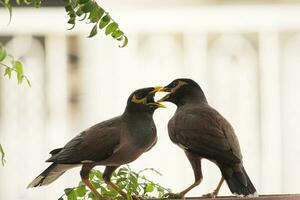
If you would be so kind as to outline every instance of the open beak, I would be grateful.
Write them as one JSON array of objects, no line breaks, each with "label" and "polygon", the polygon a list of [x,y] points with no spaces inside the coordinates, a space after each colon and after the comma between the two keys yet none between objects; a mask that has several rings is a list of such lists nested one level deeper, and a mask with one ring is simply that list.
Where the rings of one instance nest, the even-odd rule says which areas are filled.
[{"label": "open beak", "polygon": [[[155,89],[149,93],[154,93],[162,91],[163,88],[165,88],[161,86],[157,86],[153,88]],[[150,103],[153,104],[160,108],[165,108],[167,107],[159,102],[153,102],[155,103]]]},{"label": "open beak", "polygon": [[156,102],[160,102],[158,103],[162,102],[166,101],[170,96],[171,91],[172,93],[172,89],[167,87],[162,87],[164,88],[160,89],[160,92],[170,92],[163,97]]}]

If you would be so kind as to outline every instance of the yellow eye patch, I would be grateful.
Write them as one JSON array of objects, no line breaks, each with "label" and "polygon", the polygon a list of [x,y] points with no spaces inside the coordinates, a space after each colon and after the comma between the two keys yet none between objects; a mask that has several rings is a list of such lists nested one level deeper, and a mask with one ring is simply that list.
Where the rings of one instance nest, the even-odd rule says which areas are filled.
[{"label": "yellow eye patch", "polygon": [[141,104],[145,104],[146,100],[146,97],[142,98],[143,99],[138,99],[135,94],[134,94],[131,100],[133,103]]}]

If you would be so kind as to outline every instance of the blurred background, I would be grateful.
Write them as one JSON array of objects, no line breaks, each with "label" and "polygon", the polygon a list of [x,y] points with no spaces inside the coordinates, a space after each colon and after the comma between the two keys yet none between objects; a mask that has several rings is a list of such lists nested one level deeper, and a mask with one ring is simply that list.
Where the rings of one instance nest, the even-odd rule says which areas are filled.
[{"label": "blurred background", "polygon": [[[16,81],[0,77],[0,141],[6,152],[6,165],[0,168],[0,199],[27,200],[41,199],[52,200],[62,195],[65,188],[76,186],[80,178],[79,167],[69,171],[50,186],[34,189],[25,189],[29,182],[49,165],[44,162],[48,157],[51,150],[62,146],[79,132],[101,121],[121,114],[124,110],[127,98],[132,91],[138,88],[156,85],[165,85],[179,77],[188,77],[197,81],[206,93],[209,103],[223,114],[232,124],[240,141],[246,170],[260,194],[299,193],[300,165],[300,91],[300,1],[294,0],[160,0],[102,0],[100,3],[120,25],[129,39],[128,47],[121,49],[115,41],[102,33],[91,39],[87,37],[92,26],[78,23],[73,31],[68,31],[66,11],[55,1],[48,1],[51,6],[38,9],[28,8],[14,8],[12,22],[7,26],[9,18],[7,10],[0,8],[0,42],[5,45],[9,52],[24,62],[25,72],[32,84],[31,89],[25,84],[18,86]],[[167,123],[176,109],[174,105],[167,103],[168,109],[158,109],[153,116],[157,125],[159,140],[153,149],[131,164],[133,168],[138,170],[148,167],[153,167],[162,173],[163,177],[149,177],[176,192],[191,184],[194,180],[192,169],[183,152],[168,139]],[[190,192],[188,196],[197,196],[213,191],[221,176],[217,167],[207,161],[203,161],[204,182]],[[228,188],[224,183],[219,195],[230,195]]]}]

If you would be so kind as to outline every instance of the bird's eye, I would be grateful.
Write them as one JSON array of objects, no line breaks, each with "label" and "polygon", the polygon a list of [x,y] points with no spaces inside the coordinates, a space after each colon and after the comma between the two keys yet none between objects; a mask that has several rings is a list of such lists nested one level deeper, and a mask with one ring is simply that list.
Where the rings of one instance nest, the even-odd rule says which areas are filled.
[{"label": "bird's eye", "polygon": [[142,99],[144,97],[140,94],[138,93],[134,95],[136,96],[135,97],[138,99]]}]

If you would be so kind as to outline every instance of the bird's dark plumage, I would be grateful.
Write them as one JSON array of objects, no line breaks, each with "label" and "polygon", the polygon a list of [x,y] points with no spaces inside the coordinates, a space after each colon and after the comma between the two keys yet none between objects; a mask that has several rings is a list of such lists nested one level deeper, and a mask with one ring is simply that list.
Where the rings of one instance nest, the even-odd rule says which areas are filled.
[{"label": "bird's dark plumage", "polygon": [[[117,187],[110,181],[110,177],[115,169],[122,165],[133,161],[138,158],[141,154],[151,149],[157,140],[156,129],[152,116],[154,111],[159,107],[163,107],[163,105],[154,101],[154,94],[162,88],[160,87],[155,88],[143,88],[132,93],[128,99],[126,109],[122,115],[100,123],[95,125],[84,131],[71,140],[62,148],[56,149],[50,152],[52,156],[46,162],[53,162],[49,167],[28,185],[28,187],[35,187],[50,184],[60,176],[67,170],[77,166],[82,165],[81,176],[84,183],[99,197],[101,196],[88,181],[88,176],[89,172],[94,166],[99,165],[107,166],[104,173],[104,179],[112,188]],[[126,195],[120,191],[124,197]]]},{"label": "bird's dark plumage", "polygon": [[257,191],[256,190],[250,180],[243,166],[241,152],[238,140],[232,127],[228,121],[224,117],[208,104],[205,96],[199,85],[194,81],[190,79],[178,79],[164,87],[163,91],[171,92],[164,97],[159,101],[168,101],[177,105],[177,109],[174,115],[170,120],[168,124],[168,130],[170,139],[184,150],[193,168],[195,176],[195,183],[179,194],[183,196],[191,189],[200,183],[202,179],[201,164],[201,159],[204,158],[213,162],[220,168],[222,175],[226,181],[232,193],[245,196],[253,194]]}]

